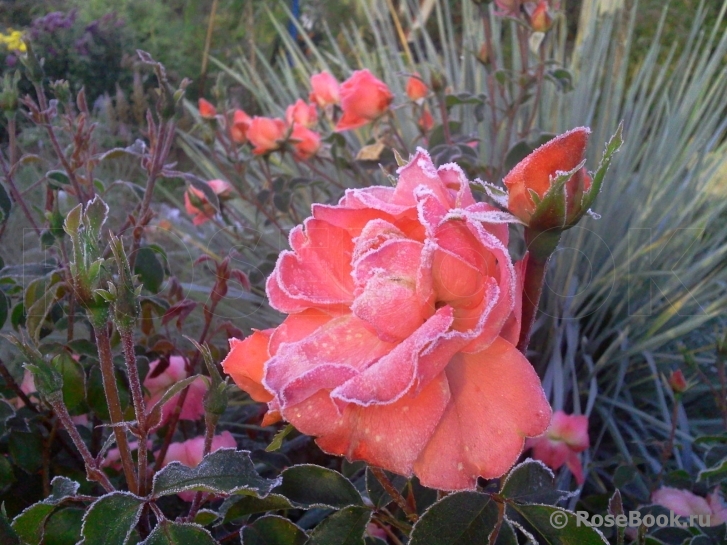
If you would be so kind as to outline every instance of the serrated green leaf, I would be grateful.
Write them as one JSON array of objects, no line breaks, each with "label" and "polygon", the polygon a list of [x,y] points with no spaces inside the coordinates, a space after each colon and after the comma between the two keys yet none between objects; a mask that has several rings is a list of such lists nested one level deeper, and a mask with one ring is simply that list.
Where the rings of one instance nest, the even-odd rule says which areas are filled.
[{"label": "serrated green leaf", "polygon": [[[107,403],[103,386],[103,380],[99,366],[95,366],[90,369],[86,387],[86,401],[88,405],[97,415],[101,419],[106,421],[110,420]],[[121,371],[115,368],[115,376],[119,392],[119,396],[122,408],[125,411],[129,404],[130,396],[126,382]]]},{"label": "serrated green leaf", "polygon": [[8,451],[13,460],[14,464],[30,474],[34,473],[42,466],[42,456],[44,449],[44,444],[40,433],[36,431],[24,432],[15,429],[9,436],[8,445]]},{"label": "serrated green leaf", "polygon": [[364,533],[372,515],[372,511],[368,508],[355,506],[349,506],[339,511],[328,517],[315,527],[311,533],[306,545],[364,545]]},{"label": "serrated green leaf", "polygon": [[575,513],[558,507],[543,505],[527,504],[529,505],[509,504],[512,508],[528,522],[537,533],[541,535],[545,542],[551,545],[596,545],[609,544],[604,536],[596,529],[579,522]]},{"label": "serrated green leaf", "polygon": [[507,499],[521,503],[537,503],[554,504],[568,496],[568,492],[560,491],[556,489],[553,472],[542,463],[536,460],[528,459],[511,470],[505,478],[500,494]]},{"label": "serrated green leaf", "polygon": [[208,509],[200,509],[196,514],[193,522],[202,526],[207,526],[211,524],[216,521],[219,517],[218,513],[212,510]]},{"label": "serrated green leaf", "polygon": [[289,501],[283,496],[276,494],[270,494],[264,498],[258,498],[254,496],[248,496],[236,497],[226,500],[227,505],[223,504],[225,510],[221,509],[224,524],[247,515],[279,510],[285,510],[293,508]]},{"label": "serrated green leaf", "polygon": [[167,520],[163,520],[155,527],[147,538],[138,545],[218,545],[209,532],[199,525],[187,523],[180,523]]},{"label": "serrated green leaf", "polygon": [[495,527],[498,517],[498,507],[488,494],[467,491],[451,494],[432,505],[414,525],[411,536],[410,545],[468,545],[479,542],[486,543],[486,539]]},{"label": "serrated green leaf", "polygon": [[244,545],[304,545],[308,538],[304,531],[288,519],[274,515],[267,515],[256,520],[251,524],[245,526],[241,529],[240,536]]},{"label": "serrated green leaf", "polygon": [[46,178],[48,179],[51,186],[58,189],[64,189],[64,186],[70,185],[70,180],[68,176],[65,171],[54,170],[46,173]]},{"label": "serrated green leaf", "polygon": [[31,506],[18,515],[12,522],[12,528],[23,541],[28,545],[39,545],[43,539],[45,527],[45,523],[49,516],[56,510],[57,506],[40,502]]},{"label": "serrated green leaf", "polygon": [[156,253],[153,249],[146,247],[142,247],[137,252],[134,270],[134,274],[138,275],[145,289],[154,294],[160,291],[163,284],[165,275],[163,266],[157,257]]},{"label": "serrated green leaf", "polygon": [[[43,540],[46,529],[46,522],[64,499],[77,493],[80,484],[65,477],[57,476],[51,481],[52,487],[51,495],[44,500],[29,507],[15,517],[12,523],[12,527],[22,540],[29,545],[39,545]],[[80,528],[80,517],[79,519],[79,530]]]},{"label": "serrated green leaf", "polygon": [[363,501],[359,493],[351,482],[339,473],[333,470],[310,464],[300,464],[285,469],[281,474],[282,484],[274,489],[274,493],[285,496],[294,506],[302,508],[321,507],[338,509],[353,505],[363,505]]},{"label": "serrated green leaf", "polygon": [[236,451],[232,449],[221,449],[206,456],[198,466],[194,468],[187,467],[178,462],[172,462],[155,475],[152,490],[152,496],[157,497],[174,494],[184,491],[202,491],[215,494],[248,494],[260,496],[266,496],[278,484],[279,480],[261,478],[256,471],[247,451]]},{"label": "serrated green leaf", "polygon": [[272,452],[277,450],[281,448],[284,438],[295,429],[290,423],[277,432],[270,443],[265,449],[268,452]]},{"label": "serrated green leaf", "polygon": [[63,383],[62,391],[63,395],[63,401],[71,415],[77,415],[82,413],[85,409],[86,388],[85,379],[85,373],[82,365],[74,359],[68,353],[65,352],[53,358],[52,364],[62,377]]},{"label": "serrated green leaf", "polygon": [[141,498],[125,492],[112,492],[96,500],[85,514],[82,533],[84,538],[81,545],[126,545],[139,519],[144,502]]},{"label": "serrated green leaf", "polygon": [[80,540],[83,521],[84,509],[69,507],[54,512],[48,519],[46,524],[43,545],[75,545]]},{"label": "serrated green leaf", "polygon": [[0,512],[0,542],[7,545],[22,545],[20,538],[11,526],[5,512],[4,505]]}]

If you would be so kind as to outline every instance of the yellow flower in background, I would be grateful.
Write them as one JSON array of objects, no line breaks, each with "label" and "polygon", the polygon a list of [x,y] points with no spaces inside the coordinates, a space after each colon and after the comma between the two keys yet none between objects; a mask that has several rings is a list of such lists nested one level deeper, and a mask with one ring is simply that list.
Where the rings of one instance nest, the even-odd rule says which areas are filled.
[{"label": "yellow flower in background", "polygon": [[26,46],[22,39],[23,34],[22,31],[10,29],[8,29],[8,34],[4,34],[0,33],[0,44],[5,44],[9,51],[13,51],[26,52]]}]

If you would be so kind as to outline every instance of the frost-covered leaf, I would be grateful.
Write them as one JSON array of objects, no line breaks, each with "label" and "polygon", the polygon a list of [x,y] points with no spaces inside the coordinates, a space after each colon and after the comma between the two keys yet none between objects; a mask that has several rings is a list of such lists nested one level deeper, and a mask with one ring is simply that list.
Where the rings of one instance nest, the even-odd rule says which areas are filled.
[{"label": "frost-covered leaf", "polygon": [[267,515],[256,520],[251,524],[247,525],[242,528],[240,534],[243,545],[304,545],[308,537],[303,530],[288,519],[274,515]]},{"label": "frost-covered leaf", "polygon": [[315,527],[305,545],[364,545],[364,533],[369,522],[372,514],[371,510],[365,507],[353,506],[349,506],[339,511],[328,517]]},{"label": "frost-covered leaf", "polygon": [[495,527],[498,517],[498,509],[496,504],[487,494],[471,491],[450,494],[430,507],[415,524],[411,536],[410,545],[469,545],[475,543],[487,543],[486,539]]},{"label": "frost-covered leaf", "polygon": [[211,535],[206,529],[196,524],[172,522],[174,521],[164,520],[159,523],[145,540],[138,545],[218,545]]},{"label": "frost-covered leaf", "polygon": [[545,505],[527,504],[529,505],[509,504],[542,538],[544,542],[550,545],[597,545],[608,544],[607,540],[597,529],[578,522],[576,514],[562,508]]},{"label": "frost-covered leaf", "polygon": [[84,540],[78,545],[126,545],[139,519],[144,501],[140,498],[132,494],[124,492],[113,492],[97,499],[85,514],[82,532]]},{"label": "frost-covered leaf", "polygon": [[294,506],[302,508],[320,507],[338,509],[353,505],[364,505],[361,496],[352,483],[341,474],[333,470],[310,464],[300,464],[288,468],[281,473],[282,483],[275,489],[275,493],[285,496]]},{"label": "frost-covered leaf", "polygon": [[259,476],[249,456],[249,452],[230,449],[221,449],[206,456],[197,467],[190,468],[178,462],[172,462],[161,470],[154,478],[152,493],[154,497],[176,494],[183,491],[202,491],[215,494],[247,494],[259,496],[266,496],[272,489],[280,483],[280,479],[266,479]]},{"label": "frost-covered leaf", "polygon": [[277,494],[270,494],[264,498],[258,498],[254,496],[245,496],[229,498],[220,510],[225,523],[252,514],[261,513],[278,510],[284,510],[294,508],[286,497]]},{"label": "frost-covered leaf", "polygon": [[553,472],[540,461],[528,459],[511,470],[505,478],[501,492],[501,496],[520,503],[543,503],[552,505],[569,496],[569,492],[557,490],[555,484]]}]

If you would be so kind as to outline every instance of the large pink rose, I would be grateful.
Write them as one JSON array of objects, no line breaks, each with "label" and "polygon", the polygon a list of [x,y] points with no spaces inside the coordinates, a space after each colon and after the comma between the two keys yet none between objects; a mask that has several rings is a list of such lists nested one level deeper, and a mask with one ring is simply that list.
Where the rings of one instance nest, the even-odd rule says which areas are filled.
[{"label": "large pink rose", "polygon": [[397,188],[379,186],[348,190],[338,205],[313,205],[313,216],[290,232],[290,250],[282,253],[266,285],[272,307],[289,315],[277,329],[255,333],[250,341],[233,341],[223,367],[241,387],[262,400],[261,391],[249,385],[257,376],[270,396],[269,409],[313,437],[324,451],[369,463],[403,475],[416,474],[424,485],[445,490],[473,489],[479,476],[490,478],[504,474],[521,454],[525,438],[541,434],[547,427],[552,414],[535,371],[516,347],[520,326],[522,262],[514,265],[507,251],[509,215],[473,199],[465,174],[453,163],[436,169],[425,151],[419,150],[410,163],[400,169]]}]

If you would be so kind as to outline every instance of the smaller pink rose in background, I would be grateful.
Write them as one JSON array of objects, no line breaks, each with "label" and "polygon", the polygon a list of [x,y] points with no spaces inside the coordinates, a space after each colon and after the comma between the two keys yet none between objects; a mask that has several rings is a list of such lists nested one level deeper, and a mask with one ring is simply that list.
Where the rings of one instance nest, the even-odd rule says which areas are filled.
[{"label": "smaller pink rose in background", "polygon": [[386,112],[394,98],[389,88],[385,83],[378,79],[368,70],[358,70],[353,73],[351,77],[342,84],[340,89],[341,101],[341,107],[343,111],[343,115],[336,125],[336,131],[350,130],[363,126],[373,121]]},{"label": "smaller pink rose in background", "polygon": [[421,78],[418,73],[416,73],[408,78],[406,89],[406,93],[410,100],[414,102],[418,102],[425,98],[430,90]]},{"label": "smaller pink rose in background", "polygon": [[285,138],[287,130],[287,125],[282,119],[274,118],[260,117],[256,116],[252,120],[247,132],[247,137],[254,147],[253,153],[259,155],[268,153],[279,150]]},{"label": "smaller pink rose in background", "polygon": [[[184,195],[185,209],[192,216],[193,224],[196,226],[203,224],[213,218],[217,212],[215,208],[207,199],[204,193],[200,190],[190,185]],[[221,200],[230,196],[232,192],[232,187],[228,182],[221,180],[211,180],[206,183]]]},{"label": "smaller pink rose in background", "polygon": [[[172,462],[176,461],[190,468],[195,467],[201,462],[204,456],[204,437],[200,436],[183,442],[179,442],[171,443],[163,460],[162,468]],[[218,435],[213,437],[210,453],[223,448],[236,448],[237,444],[234,438],[229,431],[225,431]],[[178,493],[179,497],[185,501],[192,501],[196,493],[192,491]]]},{"label": "smaller pink rose in background", "polygon": [[309,104],[299,98],[295,103],[289,106],[286,110],[286,120],[289,125],[300,125],[309,129],[316,125],[318,118],[317,110],[314,104]]},{"label": "smaller pink rose in background", "polygon": [[217,114],[216,109],[210,102],[203,98],[200,98],[198,102],[198,108],[200,116],[204,119],[210,120],[215,118],[216,114]]},{"label": "smaller pink rose in background", "polygon": [[570,469],[579,485],[583,484],[584,480],[582,465],[578,454],[588,448],[590,444],[588,434],[588,418],[583,415],[567,415],[562,411],[558,411],[553,414],[550,425],[544,435],[527,440],[526,448],[532,448],[532,457],[543,462],[552,469],[557,470],[564,464]]},{"label": "smaller pink rose in background", "polygon": [[318,151],[320,147],[320,143],[321,139],[319,134],[302,125],[296,124],[290,136],[290,141],[292,145],[295,158],[301,160],[307,160],[314,156]]},{"label": "smaller pink rose in background", "polygon": [[[178,356],[172,356],[166,360],[162,359],[151,362],[149,371],[142,385],[150,392],[146,402],[148,407],[152,407],[163,395],[166,390],[175,383],[185,379],[189,376],[186,370],[185,358]],[[179,419],[195,421],[205,414],[203,403],[204,397],[208,387],[206,380],[200,377],[191,382]],[[168,420],[177,404],[181,393],[178,393],[167,401],[162,409],[162,416],[160,426]]]},{"label": "smaller pink rose in background", "polygon": [[244,144],[248,141],[247,132],[250,126],[252,119],[247,113],[242,110],[238,109],[234,111],[232,122],[230,126],[230,136],[233,141],[239,144]]},{"label": "smaller pink rose in background", "polygon": [[694,515],[701,516],[703,521],[709,516],[708,526],[718,526],[727,521],[727,508],[718,487],[710,494],[706,498],[696,495],[689,491],[665,486],[660,488],[653,493],[651,498],[653,503],[664,507],[680,516],[689,517]]},{"label": "smaller pink rose in background", "polygon": [[338,82],[329,72],[325,71],[311,76],[310,80],[312,91],[309,96],[309,100],[316,103],[319,107],[324,108],[328,106],[339,104],[340,100],[340,90]]}]

